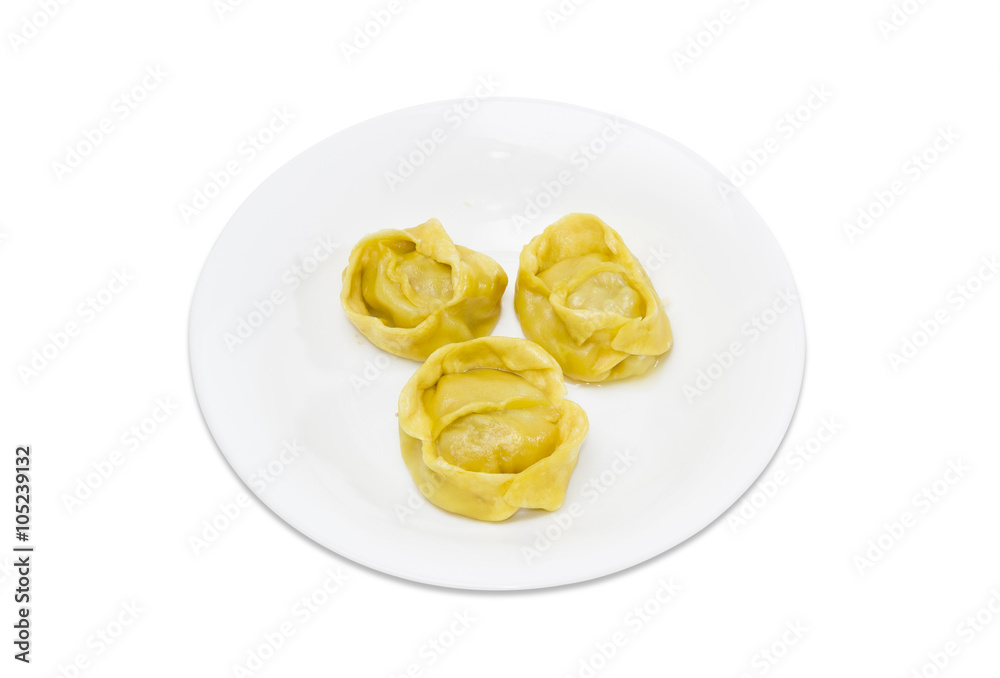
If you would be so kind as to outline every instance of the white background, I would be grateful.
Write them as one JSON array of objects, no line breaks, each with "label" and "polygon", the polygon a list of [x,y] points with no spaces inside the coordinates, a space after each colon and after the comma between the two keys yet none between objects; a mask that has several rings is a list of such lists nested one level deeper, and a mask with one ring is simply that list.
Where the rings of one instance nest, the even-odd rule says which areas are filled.
[{"label": "white background", "polygon": [[[557,2],[412,0],[350,61],[341,47],[388,2],[248,1],[221,13],[211,0],[151,4],[110,0],[58,3],[52,19],[39,14],[45,2],[9,0],[1,15],[0,286],[3,301],[2,508],[10,512],[14,446],[32,445],[34,494],[33,649],[31,667],[12,660],[12,528],[0,540],[2,675],[50,676],[231,675],[285,621],[297,629],[252,675],[354,676],[432,676],[842,676],[987,676],[1000,671],[1000,472],[996,436],[1000,278],[977,285],[982,259],[1000,254],[996,207],[1000,56],[996,35],[1000,6],[985,0],[909,3],[890,31],[891,1],[700,0],[687,3],[590,0],[556,23]],[[661,131],[693,149],[727,174],[753,154],[765,160],[743,189],[780,241],[798,280],[806,320],[809,356],[801,401],[783,448],[742,507],[738,506],[691,541],[652,561],[599,581],[552,590],[509,594],[460,592],[413,584],[367,570],[311,544],[253,499],[210,548],[195,555],[188,540],[245,490],[212,443],[195,403],[188,369],[186,316],[199,269],[228,218],[254,187],[294,155],[344,127],[403,106],[469,95],[485,74],[502,82],[497,94],[559,100],[607,111]],[[186,223],[178,210],[283,105],[296,119],[195,218]],[[116,449],[124,460],[81,505],[68,510],[62,498]],[[114,127],[76,169],[60,177],[54,166],[105,117]],[[177,408],[136,450],[121,443],[129,428],[152,412],[159,397]],[[347,577],[341,589],[304,622],[292,607],[322,584],[330,569]],[[133,281],[91,320],[77,309],[123,268]],[[82,329],[36,376],[20,369],[71,321]],[[901,193],[860,235],[844,228],[896,181]],[[158,66],[165,76],[125,118],[115,101]],[[832,93],[791,135],[780,121],[806,103],[814,86]],[[795,454],[830,417],[839,430],[806,464]],[[911,158],[934,144],[941,128],[959,138],[918,173]],[[442,655],[430,646],[465,612],[475,620]],[[889,361],[909,336],[922,346],[904,365]],[[626,641],[607,662],[594,654],[618,633]],[[941,308],[949,321],[926,338],[919,329]],[[661,606],[654,594],[671,579],[681,592]],[[100,638],[120,617],[131,622],[108,646]],[[699,35],[704,46],[684,65],[677,59]],[[637,605],[651,611],[641,625],[628,615]],[[958,307],[959,284],[978,291]],[[123,609],[134,601],[140,610],[134,622]],[[87,669],[68,669],[81,656]]]}]

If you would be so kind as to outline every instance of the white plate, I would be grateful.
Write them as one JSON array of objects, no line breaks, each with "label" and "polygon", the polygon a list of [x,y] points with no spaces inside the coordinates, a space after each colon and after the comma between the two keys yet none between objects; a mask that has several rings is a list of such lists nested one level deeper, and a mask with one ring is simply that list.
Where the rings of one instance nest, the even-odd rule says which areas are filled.
[{"label": "white plate", "polygon": [[[701,158],[655,131],[593,111],[544,101],[493,98],[463,119],[451,101],[426,105],[372,119],[322,141],[277,171],[238,210],[212,250],[197,286],[190,318],[190,358],[197,397],[215,441],[238,474],[276,514],[313,540],[358,563],[404,578],[444,586],[480,589],[532,589],[587,580],[628,568],[674,547],[715,520],[750,487],[774,454],[793,415],[804,371],[804,329],[792,274],[774,238],[748,203]],[[569,384],[569,397],[584,406],[592,425],[560,512],[521,511],[504,524],[483,523],[446,513],[420,499],[400,456],[396,415],[398,393],[418,364],[383,353],[358,335],[339,305],[340,277],[352,245],[365,234],[385,227],[406,228],[437,216],[457,243],[494,256],[511,277],[496,335],[522,336],[511,304],[519,250],[533,236],[567,212],[594,212],[616,229],[647,268],[672,320],[676,347],[648,376],[601,386]],[[385,173],[397,170],[401,153],[421,164],[391,191]],[[435,136],[441,141],[428,155],[414,143]],[[523,220],[530,201],[542,205],[538,218]],[[280,451],[287,441],[306,449],[297,457]],[[742,349],[726,358],[735,341]]]}]

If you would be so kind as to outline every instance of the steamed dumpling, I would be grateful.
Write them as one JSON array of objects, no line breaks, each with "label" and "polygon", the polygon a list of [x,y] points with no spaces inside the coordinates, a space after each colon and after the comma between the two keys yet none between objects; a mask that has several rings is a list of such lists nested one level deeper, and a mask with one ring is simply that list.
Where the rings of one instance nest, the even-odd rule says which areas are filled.
[{"label": "steamed dumpling", "polygon": [[489,334],[499,319],[501,299],[509,279],[497,262],[483,254],[454,244],[437,218],[407,230],[383,230],[366,236],[353,249],[343,276],[341,302],[351,323],[376,346],[395,355],[414,360],[423,360],[439,347]]},{"label": "steamed dumpling", "polygon": [[440,348],[416,371],[402,391],[399,401],[400,444],[404,461],[422,494],[432,503],[448,511],[484,521],[503,521],[522,507],[555,510],[561,506],[589,424],[582,407],[564,398],[566,391],[560,367],[541,347],[527,340],[503,337],[487,337]]},{"label": "steamed dumpling", "polygon": [[515,307],[525,336],[538,343],[554,356],[567,376],[578,380],[592,382],[621,379],[645,373],[672,347],[672,334],[669,320],[646,272],[615,231],[593,214],[570,214],[548,227],[522,250],[515,294]]}]

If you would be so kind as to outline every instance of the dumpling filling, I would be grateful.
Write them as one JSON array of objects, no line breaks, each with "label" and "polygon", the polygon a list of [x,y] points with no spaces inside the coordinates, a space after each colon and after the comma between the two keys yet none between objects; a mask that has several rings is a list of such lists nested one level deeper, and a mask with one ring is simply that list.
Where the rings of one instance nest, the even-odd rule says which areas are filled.
[{"label": "dumpling filling", "polygon": [[445,423],[437,438],[438,452],[443,459],[466,470],[489,473],[519,473],[540,460],[552,454],[559,442],[558,421],[560,414],[543,392],[518,375],[495,369],[478,369],[462,373],[442,376],[435,388],[424,394],[427,409],[437,421]]}]

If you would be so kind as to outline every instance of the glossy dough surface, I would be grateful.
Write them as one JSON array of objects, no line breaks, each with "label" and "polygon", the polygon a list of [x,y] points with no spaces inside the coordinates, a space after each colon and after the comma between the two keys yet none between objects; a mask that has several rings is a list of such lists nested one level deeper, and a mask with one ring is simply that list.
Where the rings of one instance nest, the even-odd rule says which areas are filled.
[{"label": "glossy dough surface", "polygon": [[500,302],[508,281],[503,269],[488,256],[454,244],[438,220],[432,219],[416,227],[404,230],[384,230],[365,236],[353,249],[343,276],[341,302],[351,323],[376,346],[395,355],[414,360],[423,360],[439,347],[489,334],[500,316]]},{"label": "glossy dough surface", "polygon": [[449,345],[435,351],[407,382],[399,398],[399,422],[402,457],[420,491],[430,502],[448,511],[484,521],[503,521],[521,508],[556,510],[561,506],[589,424],[582,407],[564,398],[566,390],[561,369],[551,356],[529,340],[504,337],[488,337]]},{"label": "glossy dough surface", "polygon": [[522,250],[516,286],[515,307],[525,336],[539,344],[555,357],[567,376],[581,381],[596,382],[626,378],[644,373],[673,345],[669,320],[646,272],[615,231],[593,214],[570,214],[548,227]]}]

